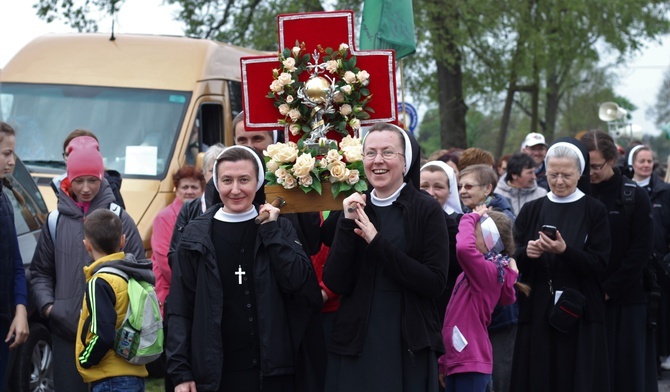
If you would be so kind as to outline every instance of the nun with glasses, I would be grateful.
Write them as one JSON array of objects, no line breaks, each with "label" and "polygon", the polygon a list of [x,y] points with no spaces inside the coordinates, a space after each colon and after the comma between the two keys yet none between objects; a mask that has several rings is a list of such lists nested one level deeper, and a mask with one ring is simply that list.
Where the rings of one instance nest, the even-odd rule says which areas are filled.
[{"label": "nun with glasses", "polygon": [[582,143],[572,138],[564,138],[556,141],[548,150],[545,160],[547,177],[550,191],[546,196],[524,204],[514,224],[514,232],[516,249],[514,257],[517,261],[522,282],[532,286],[532,295],[518,297],[519,318],[512,370],[511,391],[609,391],[609,385],[605,320],[605,293],[598,279],[607,269],[611,243],[607,211],[603,204],[589,195],[589,154]]},{"label": "nun with glasses", "polygon": [[364,170],[372,189],[364,194],[354,193],[343,201],[343,213],[338,220],[333,242],[324,273],[324,282],[332,291],[341,295],[340,307],[335,317],[329,349],[330,353],[326,378],[326,391],[436,391],[438,387],[437,359],[444,350],[440,331],[441,322],[435,303],[445,288],[449,254],[447,227],[442,207],[428,195],[418,190],[418,156],[409,134],[394,125],[379,123],[372,126],[363,142]]},{"label": "nun with glasses", "polygon": [[168,362],[168,374],[176,386],[174,392],[215,391],[274,391],[319,390],[316,378],[307,379],[311,369],[301,355],[305,349],[303,340],[308,321],[321,307],[321,294],[310,260],[305,254],[290,222],[279,217],[279,210],[269,204],[253,204],[254,197],[263,184],[263,163],[255,150],[244,146],[227,147],[217,158],[213,173],[216,188],[223,203],[213,206],[186,226],[178,246],[174,262],[168,316],[168,333],[166,347]]}]

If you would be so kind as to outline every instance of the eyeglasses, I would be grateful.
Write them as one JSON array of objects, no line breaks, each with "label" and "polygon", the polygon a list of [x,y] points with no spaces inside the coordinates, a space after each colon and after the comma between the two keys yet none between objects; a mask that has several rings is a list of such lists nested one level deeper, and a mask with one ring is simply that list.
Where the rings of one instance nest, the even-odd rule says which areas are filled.
[{"label": "eyeglasses", "polygon": [[393,159],[396,155],[399,155],[404,157],[404,154],[400,153],[390,150],[384,150],[380,152],[378,152],[373,150],[369,150],[364,153],[364,155],[365,159],[369,160],[373,160],[375,159],[377,155],[381,155],[384,160],[389,160]]},{"label": "eyeglasses", "polygon": [[565,181],[569,181],[575,177],[575,174],[552,173],[547,173],[547,175],[548,179],[554,181],[558,180],[558,178],[562,178]]},{"label": "eyeglasses", "polygon": [[590,165],[590,170],[593,171],[598,171],[602,169],[608,163],[606,162],[603,163],[599,165],[593,165],[595,164]]},{"label": "eyeglasses", "polygon": [[473,187],[478,186],[484,186],[481,184],[458,184],[457,187],[459,191],[464,188],[467,191],[471,190]]}]

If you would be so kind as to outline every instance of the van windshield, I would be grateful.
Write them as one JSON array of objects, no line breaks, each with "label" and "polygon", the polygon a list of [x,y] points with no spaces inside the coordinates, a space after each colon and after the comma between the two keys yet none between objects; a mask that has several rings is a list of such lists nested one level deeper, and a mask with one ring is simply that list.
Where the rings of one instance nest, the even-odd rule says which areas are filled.
[{"label": "van windshield", "polygon": [[34,169],[49,171],[63,171],[65,166],[62,154],[64,138],[75,129],[85,129],[94,133],[98,138],[106,169],[119,171],[124,178],[164,178],[167,167],[191,96],[191,92],[85,86],[65,85],[45,85],[14,83],[1,83],[0,88],[0,119],[12,125],[16,131],[16,153],[26,164]]}]

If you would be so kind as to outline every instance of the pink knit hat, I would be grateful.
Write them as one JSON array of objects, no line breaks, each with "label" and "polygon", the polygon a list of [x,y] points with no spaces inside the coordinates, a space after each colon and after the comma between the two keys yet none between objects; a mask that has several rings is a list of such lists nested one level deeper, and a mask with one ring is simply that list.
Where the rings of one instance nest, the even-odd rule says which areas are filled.
[{"label": "pink knit hat", "polygon": [[93,147],[99,151],[99,145],[98,141],[94,138],[89,136],[80,136],[71,140],[66,149],[66,153],[69,155],[73,150],[83,148],[89,147]]},{"label": "pink knit hat", "polygon": [[[67,175],[69,180],[71,181],[79,177],[89,175],[102,179],[104,172],[104,166],[102,156],[98,150],[97,142],[94,146],[90,144],[81,146],[76,144],[73,147],[72,142],[68,146],[69,153],[67,163]],[[81,138],[75,138],[73,141]]]}]

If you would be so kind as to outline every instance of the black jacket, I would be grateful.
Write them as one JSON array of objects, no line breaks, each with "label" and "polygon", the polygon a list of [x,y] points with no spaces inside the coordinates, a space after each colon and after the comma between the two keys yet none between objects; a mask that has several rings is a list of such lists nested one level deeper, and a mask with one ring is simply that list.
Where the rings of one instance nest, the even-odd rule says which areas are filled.
[{"label": "black jacket", "polygon": [[652,211],[654,223],[654,251],[660,260],[670,252],[670,184],[665,183],[658,175],[652,174],[649,186],[642,188],[647,190],[652,206]]},{"label": "black jacket", "polygon": [[[404,342],[410,350],[415,352],[427,348],[440,353],[444,352],[441,331],[441,320],[436,308],[436,304],[446,285],[449,256],[449,236],[443,209],[433,198],[417,190],[410,184],[404,187],[394,205],[402,208],[409,250],[406,254],[379,234],[368,244],[353,231],[356,226],[355,221],[340,217],[324,273],[324,282],[332,291],[342,295],[339,309],[334,322],[330,351],[340,355],[361,356],[367,333],[376,333],[367,329],[369,309],[372,298],[376,264],[380,263],[383,267],[403,288],[402,330]],[[379,223],[372,207],[369,203],[364,210],[374,225],[378,227]],[[367,200],[371,200],[368,192]]]},{"label": "black jacket", "polygon": [[592,196],[604,204],[608,212],[612,243],[607,270],[601,277],[601,282],[612,303],[621,304],[647,303],[647,297],[643,283],[643,271],[647,266],[652,252],[653,224],[649,199],[645,191],[639,187],[632,188],[635,192],[634,198],[635,203],[631,212],[627,213],[622,198],[623,177],[616,168],[615,173],[609,180],[596,184],[592,184]]},{"label": "black jacket", "polygon": [[[222,317],[222,289],[214,247],[211,238],[212,218],[221,205],[216,205],[191,221],[184,230],[173,265],[166,346],[168,373],[175,385],[192,380],[196,382],[198,390],[218,390],[221,382],[221,366],[223,359],[220,321]],[[261,356],[261,371],[264,376],[286,375],[302,373],[293,366],[310,315],[320,309],[322,300],[317,280],[310,261],[305,254],[290,223],[281,218],[276,222],[270,222],[259,226],[254,259],[254,275]]]}]

